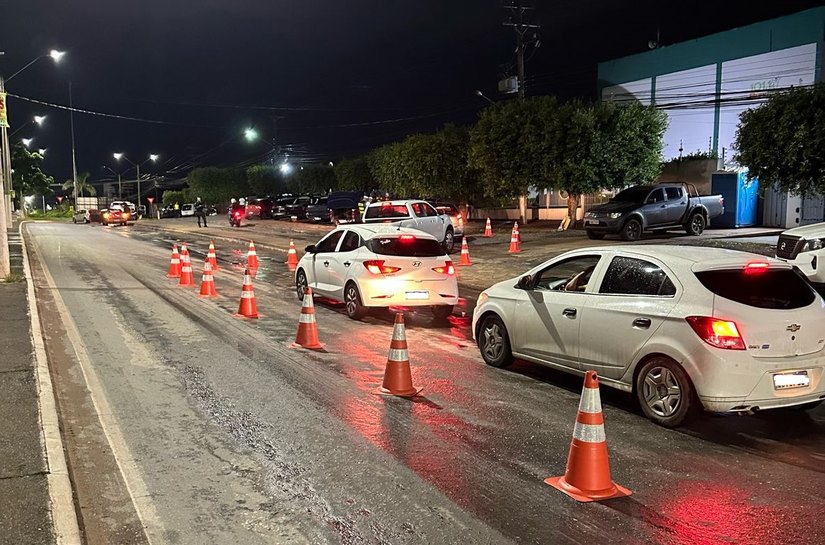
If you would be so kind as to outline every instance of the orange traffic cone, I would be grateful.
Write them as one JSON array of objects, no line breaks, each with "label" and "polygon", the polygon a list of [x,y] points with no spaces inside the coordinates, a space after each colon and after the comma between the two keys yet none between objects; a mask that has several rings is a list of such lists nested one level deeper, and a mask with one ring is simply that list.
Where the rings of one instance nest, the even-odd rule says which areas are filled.
[{"label": "orange traffic cone", "polygon": [[258,318],[258,316],[251,275],[250,275],[248,268],[244,273],[242,292],[238,312],[235,316],[251,318]]},{"label": "orange traffic cone", "polygon": [[511,238],[508,253],[520,253],[520,245],[515,228],[515,226],[511,233]]},{"label": "orange traffic cone", "polygon": [[472,264],[469,253],[469,249],[466,237],[462,237],[462,242],[461,249],[460,260],[458,264],[461,266],[471,266]]},{"label": "orange traffic cone", "polygon": [[212,271],[212,266],[208,256],[204,263],[204,266],[200,290],[199,297],[209,297],[214,298],[218,296]]},{"label": "orange traffic cone", "polygon": [[319,341],[312,291],[310,287],[306,287],[304,293],[300,317],[295,341],[292,346],[299,346],[310,349],[319,349],[324,346]]},{"label": "orange traffic cone", "polygon": [[521,242],[522,244],[522,238],[521,240],[519,226],[517,221],[515,221],[514,224],[514,230],[516,238],[520,246]]},{"label": "orange traffic cone", "polygon": [[548,477],[544,482],[563,492],[578,501],[586,502],[603,500],[631,495],[631,491],[616,484],[611,480],[603,416],[600,399],[598,378],[595,371],[587,371],[578,411],[564,477]]},{"label": "orange traffic cone", "polygon": [[177,244],[173,244],[171,260],[167,277],[172,278],[180,278],[181,274],[181,265],[180,258],[177,247]]},{"label": "orange traffic cone", "polygon": [[382,394],[409,398],[414,397],[420,392],[422,388],[415,388],[412,383],[411,372],[406,339],[404,318],[402,313],[396,313],[392,337],[382,386],[378,392]]},{"label": "orange traffic cone", "polygon": [[488,216],[486,223],[484,234],[483,236],[486,238],[489,238],[493,236],[491,222],[490,218]]},{"label": "orange traffic cone", "polygon": [[292,240],[291,238],[289,246],[287,259],[286,263],[291,266],[297,266],[298,262],[297,254],[293,238]]},{"label": "orange traffic cone", "polygon": [[249,248],[247,256],[247,268],[251,268],[253,269],[259,267],[259,263],[254,243],[255,242],[251,241],[250,242]]},{"label": "orange traffic cone", "polygon": [[215,248],[214,241],[210,240],[210,243],[207,255],[207,259],[211,266],[211,270],[214,271],[218,270],[218,265],[217,261]]},{"label": "orange traffic cone", "polygon": [[181,271],[179,285],[184,287],[193,286],[195,285],[192,269],[190,257],[186,243],[183,243],[181,249]]}]

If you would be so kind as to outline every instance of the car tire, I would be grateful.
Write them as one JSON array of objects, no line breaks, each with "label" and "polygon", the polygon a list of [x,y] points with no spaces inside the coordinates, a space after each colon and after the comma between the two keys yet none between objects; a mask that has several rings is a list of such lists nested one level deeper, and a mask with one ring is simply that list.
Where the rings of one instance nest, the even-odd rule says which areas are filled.
[{"label": "car tire", "polygon": [[73,224],[76,224],[77,222],[76,218],[73,218]]},{"label": "car tire", "polygon": [[454,305],[438,305],[432,307],[432,313],[436,319],[445,319],[449,317],[453,314],[454,309]]},{"label": "car tire", "polygon": [[83,223],[85,224],[89,224],[90,222],[90,220],[89,219],[85,219],[84,217]]},{"label": "car tire", "polygon": [[698,236],[702,234],[706,226],[705,216],[700,212],[697,211],[691,214],[687,223],[684,227],[687,234],[693,236]]},{"label": "car tire", "polygon": [[506,367],[513,363],[514,359],[511,349],[508,333],[506,327],[500,317],[495,314],[489,314],[482,319],[478,328],[477,337],[477,344],[485,363],[493,367],[500,368]]},{"label": "car tire", "polygon": [[346,284],[344,291],[344,300],[346,313],[348,317],[354,320],[359,320],[364,317],[367,309],[363,305],[357,285],[353,281]]},{"label": "car tire", "polygon": [[697,412],[698,402],[693,385],[684,369],[672,359],[662,356],[657,356],[646,361],[638,371],[635,382],[635,394],[642,410],[646,417],[655,423],[667,428],[675,428],[690,420]]},{"label": "car tire", "polygon": [[454,234],[452,228],[448,228],[445,234],[444,240],[442,241],[442,245],[447,254],[451,254],[454,250],[455,244],[455,239]]},{"label": "car tire", "polygon": [[595,240],[601,240],[605,238],[605,233],[592,231],[593,230],[587,230],[586,232],[588,239]]},{"label": "car tire", "polygon": [[307,279],[304,269],[299,269],[296,274],[296,292],[299,301],[303,301],[305,292],[305,288],[309,285]]},{"label": "car tire", "polygon": [[642,234],[642,224],[638,219],[630,218],[625,223],[622,228],[620,234],[623,241],[636,241],[640,239]]}]

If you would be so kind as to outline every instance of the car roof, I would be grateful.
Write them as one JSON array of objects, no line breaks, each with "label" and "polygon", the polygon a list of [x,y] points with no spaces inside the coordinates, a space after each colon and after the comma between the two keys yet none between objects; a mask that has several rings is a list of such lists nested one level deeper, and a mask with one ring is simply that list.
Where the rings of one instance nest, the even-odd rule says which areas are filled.
[{"label": "car roof", "polygon": [[420,199],[396,199],[398,200],[382,201],[375,201],[369,204],[369,206],[378,206],[387,205],[391,206],[398,205],[405,205],[409,203],[428,203]]},{"label": "car roof", "polygon": [[755,261],[768,262],[773,266],[780,268],[791,268],[786,262],[750,252],[712,247],[677,245],[644,244],[642,245],[612,245],[579,249],[577,253],[591,251],[617,253],[659,259],[665,261],[669,264],[680,264],[695,271],[740,267]]},{"label": "car roof", "polygon": [[378,236],[382,236],[409,234],[413,235],[419,238],[423,238],[437,240],[431,235],[425,232],[415,229],[400,227],[393,225],[380,223],[376,224],[348,224],[340,226],[335,230],[351,230],[356,232],[364,239],[369,239]]}]

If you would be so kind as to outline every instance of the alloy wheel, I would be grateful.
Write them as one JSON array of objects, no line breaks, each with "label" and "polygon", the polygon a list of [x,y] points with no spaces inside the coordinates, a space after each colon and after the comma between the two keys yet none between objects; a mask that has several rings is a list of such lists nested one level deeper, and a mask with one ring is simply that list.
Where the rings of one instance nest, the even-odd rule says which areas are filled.
[{"label": "alloy wheel", "polygon": [[649,370],[644,378],[643,385],[643,398],[646,404],[651,411],[658,416],[663,417],[670,417],[679,410],[682,400],[682,389],[676,376],[668,369],[664,367],[654,367]]}]

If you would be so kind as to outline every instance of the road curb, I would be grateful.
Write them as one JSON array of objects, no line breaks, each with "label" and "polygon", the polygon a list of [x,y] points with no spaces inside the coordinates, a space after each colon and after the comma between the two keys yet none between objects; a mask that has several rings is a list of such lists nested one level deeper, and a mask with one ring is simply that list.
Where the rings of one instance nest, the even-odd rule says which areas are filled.
[{"label": "road curb", "polygon": [[47,478],[50,500],[50,512],[57,545],[74,545],[82,542],[73,497],[73,490],[66,462],[58,417],[54,390],[51,379],[35,294],[23,226],[28,222],[20,222],[19,230],[22,250],[24,275],[27,282],[27,298],[30,311],[31,333],[37,370],[38,405],[42,439],[45,450],[48,471]]}]

